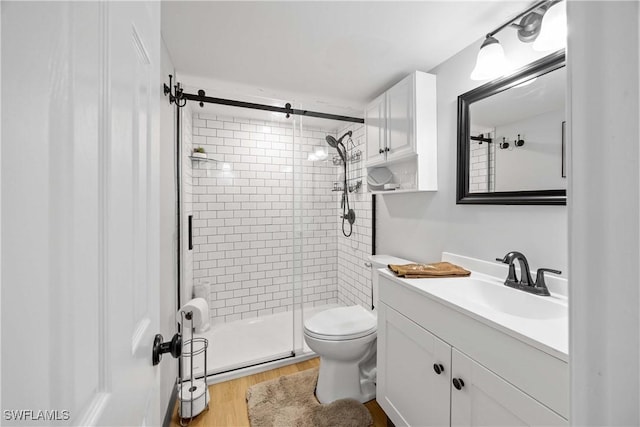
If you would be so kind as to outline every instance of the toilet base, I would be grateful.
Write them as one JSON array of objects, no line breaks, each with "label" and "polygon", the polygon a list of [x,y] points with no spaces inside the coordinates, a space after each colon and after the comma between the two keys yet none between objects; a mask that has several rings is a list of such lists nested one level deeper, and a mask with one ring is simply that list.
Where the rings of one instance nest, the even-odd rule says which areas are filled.
[{"label": "toilet base", "polygon": [[355,362],[347,363],[335,360],[331,360],[321,357],[317,386],[316,387],[316,397],[320,403],[330,403],[336,400],[346,398],[351,398],[363,403],[367,402],[375,398],[376,384],[371,378],[361,378],[360,368]]}]

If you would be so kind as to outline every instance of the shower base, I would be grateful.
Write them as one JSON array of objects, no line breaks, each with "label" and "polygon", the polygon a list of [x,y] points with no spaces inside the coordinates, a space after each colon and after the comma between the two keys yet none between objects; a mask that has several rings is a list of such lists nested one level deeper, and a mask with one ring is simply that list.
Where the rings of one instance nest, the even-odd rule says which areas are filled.
[{"label": "shower base", "polygon": [[[202,337],[208,339],[207,362],[207,369],[208,383],[213,383],[256,372],[314,357],[315,353],[309,349],[302,335],[302,325],[299,329],[301,335],[297,343],[299,348],[302,343],[302,348],[296,349],[294,358],[291,353],[294,349],[293,338],[293,321],[291,312],[284,312],[257,318],[246,319],[214,325],[203,334],[194,333],[194,337]],[[340,306],[338,303],[314,307],[305,307],[304,316],[309,317],[320,311]],[[202,377],[204,372],[203,358],[199,358],[194,365],[194,377]],[[183,378],[190,378],[190,364],[186,358],[183,368]],[[187,331],[182,338],[185,340],[191,337]]]}]

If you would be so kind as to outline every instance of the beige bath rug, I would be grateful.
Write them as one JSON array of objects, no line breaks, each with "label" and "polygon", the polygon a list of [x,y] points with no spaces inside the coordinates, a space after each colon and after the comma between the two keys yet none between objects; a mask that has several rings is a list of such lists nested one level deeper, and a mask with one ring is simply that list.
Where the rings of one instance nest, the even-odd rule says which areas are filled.
[{"label": "beige bath rug", "polygon": [[315,368],[256,384],[249,388],[246,395],[250,425],[254,427],[270,427],[274,426],[283,427],[293,426],[298,427],[324,427],[335,426],[368,427],[373,424],[370,413],[364,405],[353,399],[343,399],[327,404],[320,404],[317,400],[314,393],[319,369]]}]

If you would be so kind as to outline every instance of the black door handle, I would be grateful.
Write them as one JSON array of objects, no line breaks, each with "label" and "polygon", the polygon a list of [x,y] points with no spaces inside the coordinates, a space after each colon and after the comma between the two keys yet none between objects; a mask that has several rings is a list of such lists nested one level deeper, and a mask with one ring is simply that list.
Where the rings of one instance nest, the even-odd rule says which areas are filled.
[{"label": "black door handle", "polygon": [[163,338],[161,334],[157,334],[154,338],[153,348],[152,353],[152,361],[154,366],[158,365],[162,358],[162,354],[169,353],[175,358],[180,357],[182,350],[182,339],[180,334],[177,333],[173,336],[171,341],[163,342]]},{"label": "black door handle", "polygon": [[461,390],[464,386],[464,381],[460,378],[454,378],[452,381],[452,382],[454,386],[457,390]]},{"label": "black door handle", "polygon": [[444,372],[444,368],[442,364],[434,364],[433,367],[434,371],[439,375],[443,372]]}]

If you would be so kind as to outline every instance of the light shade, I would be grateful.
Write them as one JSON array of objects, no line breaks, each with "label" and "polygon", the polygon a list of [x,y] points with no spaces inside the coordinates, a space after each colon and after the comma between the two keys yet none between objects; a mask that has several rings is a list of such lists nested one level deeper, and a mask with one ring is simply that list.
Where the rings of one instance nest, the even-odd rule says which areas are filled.
[{"label": "light shade", "polygon": [[507,69],[507,62],[505,58],[504,51],[498,40],[491,36],[487,36],[481,47],[477,57],[476,65],[470,76],[471,80],[485,80],[498,77],[504,74]]},{"label": "light shade", "polygon": [[566,4],[564,0],[551,5],[545,14],[542,21],[540,33],[533,45],[533,49],[537,51],[546,51],[563,49],[566,45],[567,31]]}]

